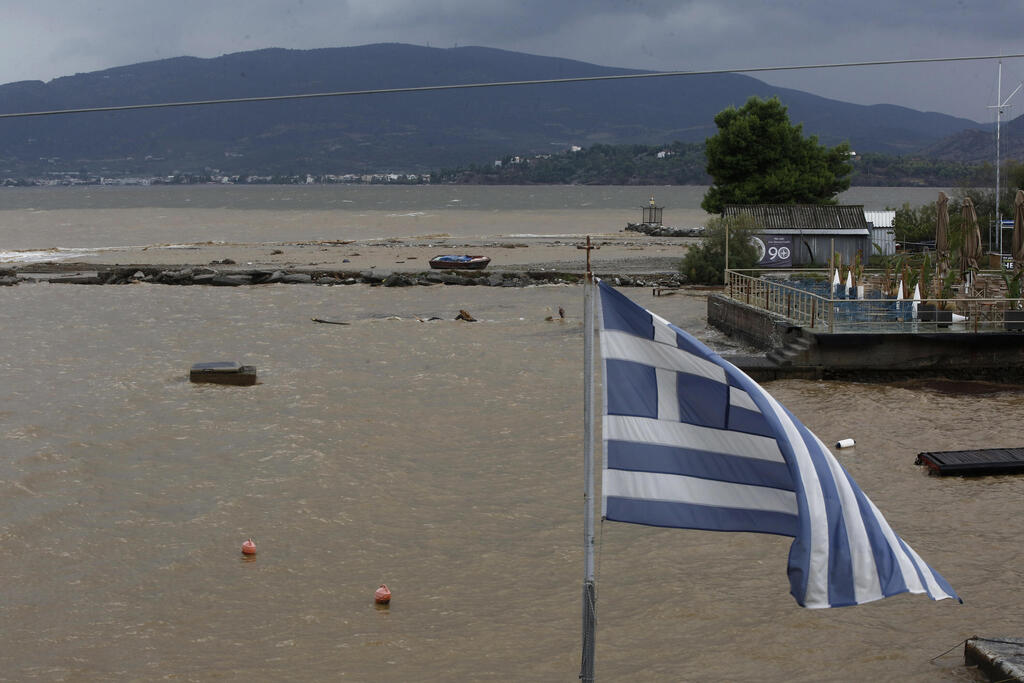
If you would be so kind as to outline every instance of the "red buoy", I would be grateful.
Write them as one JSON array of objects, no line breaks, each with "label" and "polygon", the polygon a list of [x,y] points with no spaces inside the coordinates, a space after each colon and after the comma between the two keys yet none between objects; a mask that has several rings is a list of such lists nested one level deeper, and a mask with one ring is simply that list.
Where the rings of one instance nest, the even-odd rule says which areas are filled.
[{"label": "red buoy", "polygon": [[385,584],[381,584],[374,594],[375,602],[379,604],[389,604],[392,595],[391,592]]},{"label": "red buoy", "polygon": [[243,543],[241,549],[242,553],[248,555],[252,555],[256,553],[256,548],[255,544],[251,538]]}]

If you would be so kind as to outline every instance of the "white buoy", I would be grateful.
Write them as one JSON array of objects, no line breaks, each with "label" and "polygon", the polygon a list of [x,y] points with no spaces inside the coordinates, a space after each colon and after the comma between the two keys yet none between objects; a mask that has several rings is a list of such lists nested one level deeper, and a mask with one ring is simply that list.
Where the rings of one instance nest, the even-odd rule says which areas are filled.
[{"label": "white buoy", "polygon": [[850,438],[846,438],[848,439],[843,439],[836,442],[836,448],[843,448],[854,447],[855,443],[854,439]]}]

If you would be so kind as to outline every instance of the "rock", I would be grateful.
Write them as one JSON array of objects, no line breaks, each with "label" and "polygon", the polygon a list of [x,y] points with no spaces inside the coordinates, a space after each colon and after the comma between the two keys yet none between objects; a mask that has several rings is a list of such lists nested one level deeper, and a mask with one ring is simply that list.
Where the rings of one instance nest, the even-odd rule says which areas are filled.
[{"label": "rock", "polygon": [[282,275],[281,282],[291,284],[305,284],[312,283],[312,276],[307,273],[291,273]]},{"label": "rock", "polygon": [[396,273],[393,273],[383,280],[383,285],[386,287],[407,287],[415,284],[410,278],[404,275]]},{"label": "rock", "polygon": [[216,275],[210,282],[210,284],[216,286],[234,286],[247,285],[252,283],[252,279],[249,275],[239,274],[231,274],[229,275]]},{"label": "rock", "polygon": [[91,271],[89,272],[80,272],[60,274],[54,274],[46,278],[46,282],[57,284],[103,284],[103,280],[100,276],[98,272]]},{"label": "rock", "polygon": [[265,273],[254,274],[254,283],[259,284],[268,284],[281,282],[285,274],[281,270],[276,270],[270,273]]},{"label": "rock", "polygon": [[447,272],[431,272],[426,275],[427,281],[437,282],[448,285],[465,285],[476,284],[476,281],[459,274]]},{"label": "rock", "polygon": [[324,276],[317,278],[315,282],[318,285],[322,285],[331,286],[342,283],[340,279],[334,276],[330,275],[324,275]]},{"label": "rock", "polygon": [[169,271],[161,271],[157,276],[157,281],[175,284],[184,283],[192,279],[194,271],[191,269],[181,269],[183,270]]},{"label": "rock", "polygon": [[381,284],[390,274],[390,273],[383,271],[379,273],[370,270],[360,272],[360,278],[364,283],[371,284]]}]

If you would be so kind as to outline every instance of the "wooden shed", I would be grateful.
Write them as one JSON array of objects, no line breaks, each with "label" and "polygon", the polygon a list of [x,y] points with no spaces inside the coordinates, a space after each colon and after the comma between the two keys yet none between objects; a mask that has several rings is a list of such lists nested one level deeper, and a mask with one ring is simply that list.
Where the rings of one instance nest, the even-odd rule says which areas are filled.
[{"label": "wooden shed", "polygon": [[860,252],[862,264],[868,265],[872,254],[871,225],[866,221],[863,205],[752,204],[748,205],[727,205],[722,213],[724,217],[745,215],[752,217],[760,228],[756,232],[762,267],[795,267],[826,264],[829,260],[831,248],[840,254],[843,263],[853,263]]}]

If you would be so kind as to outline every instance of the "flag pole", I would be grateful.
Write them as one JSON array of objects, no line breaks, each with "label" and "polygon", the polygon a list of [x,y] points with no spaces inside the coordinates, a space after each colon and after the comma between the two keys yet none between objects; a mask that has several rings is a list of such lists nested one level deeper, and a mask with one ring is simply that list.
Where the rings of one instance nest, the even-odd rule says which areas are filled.
[{"label": "flag pole", "polygon": [[586,246],[586,272],[584,286],[584,507],[584,575],[582,599],[582,652],[579,679],[587,683],[594,681],[594,663],[596,612],[596,599],[594,569],[594,387],[593,364],[594,342],[594,311],[593,294],[594,280],[590,262],[591,242],[588,234]]}]

